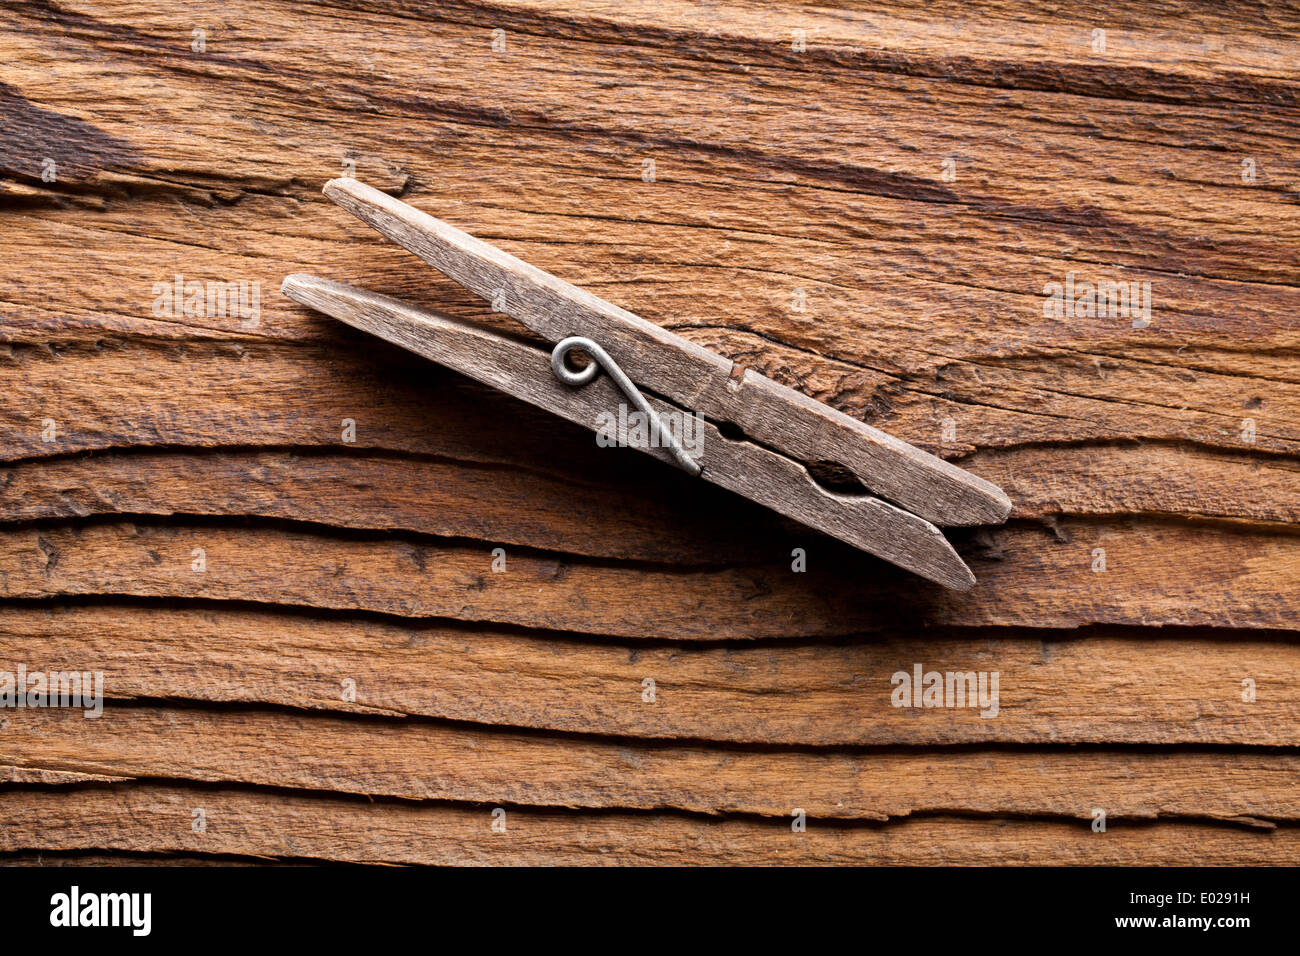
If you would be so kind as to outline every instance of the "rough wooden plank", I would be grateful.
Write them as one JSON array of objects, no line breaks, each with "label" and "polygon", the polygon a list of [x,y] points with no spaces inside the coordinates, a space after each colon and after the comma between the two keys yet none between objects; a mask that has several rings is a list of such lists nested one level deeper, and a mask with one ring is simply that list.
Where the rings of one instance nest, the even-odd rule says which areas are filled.
[{"label": "rough wooden plank", "polygon": [[[67,852],[49,852],[6,854],[0,857],[0,865],[18,867],[113,867],[154,866],[168,867],[215,866],[248,866],[252,860],[246,859],[174,854],[107,853]],[[283,865],[278,861],[258,859],[258,865]]]},{"label": "rough wooden plank", "polygon": [[[111,607],[0,608],[0,658],[44,669],[103,670],[108,697],[211,701],[444,718],[456,721],[625,737],[818,746],[1075,743],[1186,744],[1300,746],[1300,702],[1291,691],[1300,655],[1296,643],[1207,635],[1146,637],[1143,632],[1100,632],[1057,640],[1047,631],[1020,637],[902,632],[844,643],[743,643],[720,646],[570,639],[494,629],[276,614],[248,610]],[[892,706],[893,675],[917,665],[941,671],[999,671],[999,716],[987,720],[970,708],[903,708]],[[1254,681],[1255,700],[1246,701],[1244,680]]]},{"label": "rough wooden plank", "polygon": [[[54,785],[63,784],[77,784],[91,782],[101,782],[124,781],[131,779],[131,775],[108,774],[33,766],[10,765],[0,766],[0,783],[19,783]],[[9,725],[7,719],[2,729],[7,730]]]},{"label": "rough wooden plank", "polygon": [[1080,446],[1052,451],[1013,449],[979,452],[964,462],[1004,487],[1016,503],[1016,516],[1067,514],[1139,514],[1241,518],[1300,525],[1300,465],[1293,457],[1237,454],[1206,449],[1139,443],[1125,447],[1109,445]]},{"label": "rough wooden plank", "polygon": [[11,782],[71,783],[127,777],[263,786],[411,799],[579,808],[661,810],[788,817],[795,806],[818,818],[881,820],[935,812],[1092,819],[1094,808],[1104,808],[1108,819],[1172,817],[1276,821],[1300,819],[1300,755],[1289,753],[956,750],[822,752],[726,749],[501,732],[435,723],[260,711],[226,711],[116,706],[89,720],[76,708],[16,711],[0,736],[0,763]]},{"label": "rough wooden plank", "polygon": [[[336,51],[250,23],[176,77],[178,15],[134,13],[129,31],[92,7],[18,19],[30,33],[47,16],[63,21],[67,42],[118,59],[129,76],[116,95],[149,108],[130,111],[135,126],[104,116],[117,148],[92,140],[80,170],[55,195],[107,192],[109,221],[130,204],[241,198],[247,181],[302,260],[346,261],[335,232],[307,235],[290,211],[315,183],[337,171],[339,147],[309,136],[305,122],[347,113],[370,150],[359,170],[422,190],[466,224],[535,248],[529,261],[574,262],[574,282],[625,286],[637,312],[692,328],[701,345],[722,335],[765,368],[853,411],[887,405],[924,416],[933,442],[947,401],[958,411],[960,443],[1140,433],[1232,443],[1244,412],[1261,408],[1260,446],[1277,443],[1294,403],[1294,276],[1294,223],[1286,208],[1295,158],[1282,130],[1292,109],[1260,75],[1235,75],[1227,88],[1186,67],[1183,49],[1139,70],[1116,71],[1113,56],[1179,48],[1177,37],[1127,34],[1109,59],[1083,55],[1073,71],[996,71],[1003,85],[997,124],[981,122],[988,96],[966,73],[1006,61],[1000,33],[983,34],[984,56],[951,56],[951,42],[896,12],[872,16],[869,32],[796,58],[767,30],[719,8],[719,35],[684,44],[682,31],[582,14],[494,9],[492,19],[522,31],[505,55],[493,57],[469,18],[424,13],[428,40],[461,52],[429,64],[426,44],[403,43],[379,11],[350,21],[370,26],[383,55]],[[1125,343],[1106,321],[1042,322],[1042,281],[1103,262],[1157,279],[1169,324]],[[204,84],[212,112],[206,139],[224,145],[222,166],[200,159],[181,170],[160,147],[173,115],[156,94],[159,81],[176,85],[178,105],[195,82]],[[285,126],[272,134],[249,123],[237,90],[248,77],[236,64],[253,55],[296,76],[347,69],[348,94],[317,87],[266,90],[257,102]],[[724,93],[662,73],[665,59],[687,75],[750,71],[746,118],[729,121]],[[97,284],[91,310],[175,270],[174,246],[133,282]],[[69,111],[78,109],[78,87],[51,83],[35,69],[22,73],[23,89]],[[1187,92],[1176,123],[1167,103],[1141,103],[1135,93],[1163,82]],[[247,226],[237,245],[252,263],[286,239]],[[149,213],[147,235],[189,240],[194,223]],[[920,50],[880,57],[880,36],[919,42],[932,69],[913,71]],[[815,315],[790,314],[791,274],[813,287]],[[1108,96],[1070,96],[1070,80],[1104,76]],[[32,140],[58,139],[57,109],[33,118]],[[664,171],[654,185],[639,182],[639,159],[657,150]],[[1012,32],[1041,41],[1059,29],[1030,17]],[[415,291],[424,286],[390,256],[389,282]],[[575,148],[574,132],[595,129],[615,148]],[[413,96],[399,77],[418,62],[428,94]],[[1255,185],[1240,182],[1240,155],[1256,157],[1262,175]],[[619,100],[614,131],[604,90],[612,83],[635,93]],[[955,154],[962,171],[951,185],[938,178],[944,157]],[[180,253],[203,268],[223,261],[191,246]],[[823,107],[819,124],[792,121],[809,102]],[[1024,162],[1002,162],[1008,136],[1018,143]],[[951,107],[937,126],[928,104],[941,96]],[[616,261],[578,261],[580,248],[596,248]],[[438,163],[410,143],[438,139]],[[518,189],[524,168],[533,199],[521,210]],[[214,240],[233,224],[210,210]],[[756,183],[752,201],[735,195],[737,180]],[[987,326],[949,320],[947,316],[990,315]],[[610,40],[642,55],[608,58]],[[648,254],[655,248],[683,250],[672,262]],[[356,95],[365,95],[374,113],[356,116]],[[287,127],[298,133],[294,151],[280,148]],[[876,124],[860,123],[862,102],[871,102]],[[141,230],[134,210],[117,231]],[[1016,410],[980,421],[982,407]],[[61,243],[84,257],[84,237]],[[556,74],[574,77],[572,87],[556,88]],[[743,297],[768,306],[743,313]],[[267,288],[287,269],[266,269]],[[918,206],[933,230],[917,229]]]},{"label": "rough wooden plank", "polygon": [[[207,524],[181,521],[154,536],[173,541],[245,511],[277,520],[251,528],[238,555],[250,579],[306,541],[367,545],[365,534],[288,535],[280,519],[455,537],[451,551],[500,541],[540,559],[573,552],[578,584],[606,585],[648,560],[667,574],[629,600],[681,610],[704,569],[778,586],[753,609],[726,587],[699,606],[730,634],[880,629],[881,641],[723,645],[590,640],[492,627],[344,615],[410,596],[373,587],[374,561],[363,559],[359,594],[323,589],[345,612],[325,620],[218,605],[192,610],[76,608],[5,642],[76,663],[88,647],[114,662],[116,684],[183,698],[265,698],[288,706],[379,707],[551,729],[763,741],[1075,739],[1294,745],[1291,534],[1300,498],[1300,232],[1296,221],[1297,17],[1290,7],[1122,1],[1106,11],[1106,50],[1091,49],[1095,12],[1004,0],[979,8],[890,2],[837,10],[782,4],[453,2],[436,8],[379,0],[310,9],[234,0],[211,27],[205,54],[191,52],[192,11],[87,0],[6,5],[0,107],[0,262],[5,262],[0,457],[52,459],[50,503],[22,465],[6,502],[40,523],[17,533],[73,534],[56,523],[82,506],[108,515],[146,494],[94,480],[128,471],[62,458],[83,448],[229,449],[237,456],[305,449],[424,455],[465,474],[422,509],[410,496],[311,506],[300,496],[269,516],[255,493],[214,487]],[[897,599],[886,575],[839,609],[812,585],[837,554],[815,546],[807,593],[824,606],[782,618],[789,528],[723,505],[719,524],[747,524],[780,554],[698,535],[657,545],[630,512],[693,518],[652,480],[594,481],[576,495],[579,511],[611,515],[597,540],[546,523],[575,474],[617,474],[616,458],[409,367],[300,313],[271,292],[285,273],[306,269],[492,323],[480,306],[349,225],[331,222],[317,189],[351,159],[358,175],[702,346],[1013,488],[1019,514],[1046,520],[962,543],[1009,612],[961,608],[981,630],[915,635],[862,611]],[[602,814],[507,858],[470,840],[429,847],[423,822],[370,830],[363,805],[239,791],[249,820],[221,853],[467,860],[590,860],[594,845],[655,860],[772,861],[785,846],[722,838],[759,822]],[[1091,834],[1077,824],[922,818],[854,832],[797,859],[1290,862],[1294,828],[1268,835],[1180,822]],[[12,814],[29,842],[43,802],[105,793],[104,812],[65,815],[63,841],[180,852],[163,844],[191,838],[185,795],[172,823],[119,800],[140,790],[38,786]],[[892,709],[874,689],[917,660],[1005,672],[1001,717]],[[1151,282],[1152,324],[1134,329],[1127,316],[1046,317],[1043,288],[1069,275]],[[176,275],[262,282],[260,319],[152,314],[153,285]],[[521,496],[542,495],[536,513],[491,513],[479,531],[436,511],[470,488],[488,464]],[[119,591],[110,574],[140,574],[129,547],[105,570],[0,564],[32,593]],[[999,629],[1006,622],[1117,620],[1131,625],[1196,621],[1222,628],[1277,628],[1270,633],[1088,629],[1063,642]],[[913,592],[894,612],[910,629],[955,618],[958,609]],[[175,477],[148,513],[186,513],[202,490],[193,470]],[[145,567],[144,592],[190,600],[197,592]],[[337,703],[340,665],[363,677],[359,704]],[[647,665],[672,675],[653,706],[639,699]],[[874,576],[850,561],[831,576],[839,588]],[[345,480],[395,479],[370,457]],[[1034,582],[1028,594],[995,581],[999,570]],[[1260,700],[1241,702],[1241,680],[1258,675]],[[25,607],[0,610],[6,623],[46,613]],[[341,419],[358,422],[357,443],[343,447]],[[57,159],[59,181],[41,181],[45,157]],[[1095,547],[1106,548],[1108,572],[1091,572]]]},{"label": "rough wooden plank", "polygon": [[[0,791],[0,853],[38,849],[162,853],[216,853],[375,863],[608,865],[732,863],[741,865],[867,863],[886,865],[970,864],[1140,865],[1154,858],[1186,864],[1235,866],[1290,863],[1300,843],[1300,828],[1261,829],[1190,823],[1119,823],[1095,834],[1088,823],[975,819],[951,817],[917,818],[881,825],[826,825],[810,818],[806,832],[793,832],[790,823],[731,817],[715,820],[650,813],[583,813],[505,808],[505,832],[493,832],[493,806],[395,803],[239,790],[146,784],[123,788],[92,788],[61,791]],[[196,811],[202,811],[203,830],[196,830]]]},{"label": "rough wooden plank", "polygon": [[1127,521],[1103,524],[1068,518],[1048,528],[1014,524],[987,531],[966,547],[981,586],[963,594],[905,577],[906,573],[832,541],[809,542],[807,570],[799,573],[789,555],[755,556],[753,564],[721,568],[643,567],[530,551],[508,556],[504,572],[494,574],[492,546],[378,536],[340,536],[268,528],[115,522],[77,527],[26,528],[0,532],[0,598],[27,598],[102,595],[233,600],[501,623],[563,631],[639,638],[734,639],[844,635],[904,624],[1073,628],[1088,624],[1223,626],[1286,629],[1298,627],[1292,599],[1300,585],[1300,535],[1232,526]]},{"label": "rough wooden plank", "polygon": [[717,510],[721,493],[690,497],[648,493],[640,481],[620,495],[609,495],[610,485],[579,474],[564,476],[487,463],[379,454],[339,455],[305,448],[300,450],[164,451],[154,454],[102,454],[30,461],[0,468],[0,521],[18,522],[115,514],[168,516],[261,517],[372,531],[402,531],[448,538],[490,540],[528,548],[546,544],[553,550],[599,558],[692,564],[740,562],[787,531],[778,521],[737,523],[735,507]]},{"label": "rough wooden plank", "polygon": [[[13,400],[0,410],[1,458],[8,460],[132,446],[301,446],[305,451],[341,448],[445,457],[466,465],[511,464],[573,484],[590,476],[594,488],[607,483],[628,489],[646,509],[664,509],[662,487],[685,490],[687,484],[665,467],[648,476],[627,464],[634,452],[595,448],[590,434],[417,359],[404,364],[401,351],[357,334],[331,347],[291,349],[259,343],[124,344],[102,339],[96,344],[55,349],[11,345],[0,357],[0,382]],[[1216,452],[1166,443],[1109,445],[1086,441],[1086,424],[1074,441],[1059,448],[1041,444],[980,453],[962,464],[1011,487],[1017,514],[1156,512],[1293,521],[1300,512],[1300,489],[1290,457]],[[929,410],[922,417],[896,422],[901,434],[949,455],[966,448],[964,423],[953,446],[938,445]],[[682,493],[672,507],[688,515],[682,523],[707,520],[690,507],[692,496]],[[342,442],[344,419],[355,422],[355,442]],[[46,418],[56,423],[52,435],[45,430]]]},{"label": "rough wooden plank", "polygon": [[[1218,447],[1293,453],[1296,449],[1297,379],[1285,342],[1270,338],[1266,329],[1244,330],[1241,335],[1259,346],[1256,359],[1241,359],[1225,347],[1193,346],[1184,341],[1147,347],[1129,357],[1107,344],[1039,345],[1034,352],[969,361],[940,355],[915,372],[890,371],[897,355],[861,359],[834,354],[825,342],[814,346],[829,357],[808,357],[809,346],[786,342],[776,330],[722,332],[704,327],[694,338],[749,365],[761,365],[770,372],[914,442],[950,455],[977,447],[1129,439],[1183,440]],[[427,285],[412,282],[409,264],[385,261],[375,250],[366,251],[367,271],[336,252],[328,263],[306,252],[296,260],[255,264],[247,271],[264,287],[260,337],[290,323],[298,336],[316,332],[317,322],[308,325],[272,292],[285,272],[308,265],[320,272],[428,301]],[[119,277],[121,288],[136,290],[120,307],[128,315],[149,310],[151,284],[186,270],[184,246],[174,245],[139,267],[147,274]],[[194,321],[221,326],[217,334],[251,340],[234,320],[150,320],[134,319],[141,335],[191,337],[200,333]],[[82,313],[70,308],[58,317],[42,318],[38,332],[25,334],[20,312],[7,336],[48,342],[51,322],[63,326]],[[90,340],[128,331],[127,319],[114,315],[101,319]],[[217,255],[211,265],[187,266],[194,275],[224,275]],[[437,305],[456,309],[457,292],[438,287]],[[139,215],[166,219],[172,212],[163,205],[139,210]],[[64,237],[69,256],[84,249],[85,237]],[[1257,423],[1251,441],[1242,437],[1246,418]],[[1295,304],[1278,302],[1276,315],[1287,315]],[[701,286],[704,277],[681,280]],[[251,234],[246,243],[266,242]],[[931,307],[948,311],[949,303]]]},{"label": "rough wooden plank", "polygon": [[[950,455],[985,447],[1124,439],[1183,440],[1216,447],[1295,453],[1300,394],[1289,340],[1263,319],[1237,336],[1258,347],[1247,354],[1224,343],[1193,341],[1190,334],[1126,353],[1109,337],[1020,346],[1017,353],[963,358],[946,345],[942,354],[927,355],[917,369],[900,368],[900,346],[859,358],[837,342],[796,340],[789,311],[774,303],[767,308],[780,316],[780,328],[722,329],[700,322],[692,338],[778,378],[922,446]],[[11,312],[8,339],[36,343],[81,338],[89,343],[125,333],[186,339],[205,334],[245,341],[247,349],[269,336],[321,336],[319,321],[304,319],[272,292],[285,273],[304,267],[427,302],[433,285],[438,307],[481,316],[483,309],[463,302],[453,283],[415,282],[408,261],[367,248],[364,268],[347,258],[345,242],[331,243],[329,257],[312,247],[293,258],[251,261],[238,275],[263,284],[262,313],[258,330],[241,332],[237,319],[146,319],[154,282],[170,282],[177,271],[203,277],[231,275],[230,266],[217,252],[194,254],[179,231],[174,240],[149,243],[135,273],[117,275],[115,285],[130,297],[115,304],[107,291],[97,307],[70,305],[51,315],[46,301]],[[593,266],[584,271],[588,284],[641,302],[643,311],[699,310],[699,302],[665,303],[653,280],[625,281],[612,292]],[[256,199],[237,221],[222,222],[230,213],[213,212],[213,238],[243,231],[240,243],[256,248],[272,240],[242,224],[250,214],[282,219],[301,206],[282,199],[280,208],[259,210]],[[72,257],[83,255],[88,237],[76,230],[33,239],[33,248],[64,250],[64,270],[75,269]],[[905,328],[874,312],[862,325],[894,327],[894,343],[943,329],[931,315]],[[932,312],[965,315],[990,310],[989,303],[939,301],[928,306]],[[176,215],[167,204],[146,204],[128,214],[166,223]],[[1295,302],[1279,301],[1264,307],[1273,324],[1294,311]],[[712,288],[711,269],[678,280],[693,289]],[[1231,327],[1231,318],[1216,316],[1197,323],[1208,328]],[[788,299],[789,288],[756,290],[752,295]],[[848,302],[825,304],[836,315],[853,314]],[[800,320],[819,332],[831,327],[824,318]],[[911,299],[889,296],[890,308],[906,310]],[[852,332],[853,343],[878,334],[865,327]],[[581,242],[577,232],[561,244],[567,251]],[[1247,441],[1244,420],[1255,421],[1256,431]],[[1017,301],[1028,299],[1041,311],[1041,298],[1025,293]],[[1042,316],[1022,319],[1028,328],[1040,325]],[[716,311],[737,311],[729,302],[717,302]],[[1237,306],[1252,293],[1234,289]],[[30,228],[37,233],[51,226],[39,219]],[[681,237],[661,237],[662,242],[681,245]]]},{"label": "rough wooden plank", "polygon": [[[125,451],[26,460],[0,467],[0,523],[116,514],[147,515],[258,516],[369,530],[396,530],[450,537],[488,538],[526,546],[545,540],[553,550],[599,557],[698,564],[738,562],[771,541],[797,538],[801,532],[756,507],[749,515],[729,494],[671,494],[656,479],[669,479],[669,489],[687,490],[660,468],[651,476],[627,468],[595,475],[538,472],[535,468],[389,453],[336,454],[325,448]],[[1300,483],[1295,462],[1279,457],[1246,457],[1160,447],[1139,451],[1096,448],[1065,453],[980,453],[976,467],[1014,491],[1018,516],[1147,514],[1168,517],[1191,514],[1287,523],[1300,523]]]}]

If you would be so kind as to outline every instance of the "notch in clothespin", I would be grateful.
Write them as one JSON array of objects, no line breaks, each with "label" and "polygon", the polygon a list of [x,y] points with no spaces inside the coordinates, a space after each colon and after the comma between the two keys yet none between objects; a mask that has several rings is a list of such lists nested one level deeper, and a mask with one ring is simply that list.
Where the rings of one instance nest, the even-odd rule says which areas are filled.
[{"label": "notch in clothespin", "polygon": [[[632,402],[667,440],[639,449],[802,523],[948,587],[967,591],[976,579],[936,525],[1001,524],[1010,512],[1010,499],[992,483],[748,369],[541,270],[442,221],[352,178],[331,180],[323,190],[330,199],[554,345],[550,352],[402,301],[306,274],[287,276],[281,290],[291,298],[594,431],[620,403]],[[830,463],[849,470],[870,494],[841,494],[818,485],[807,466]],[[704,421],[700,451],[693,456],[664,423],[697,414]],[[571,367],[566,358],[577,350],[592,360],[582,370]]]}]

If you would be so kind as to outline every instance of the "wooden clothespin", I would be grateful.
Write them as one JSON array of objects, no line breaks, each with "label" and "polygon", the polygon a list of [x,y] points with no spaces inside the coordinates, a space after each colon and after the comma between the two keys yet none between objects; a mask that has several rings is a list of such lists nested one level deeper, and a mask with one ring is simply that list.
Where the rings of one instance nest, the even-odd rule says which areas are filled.
[{"label": "wooden clothespin", "polygon": [[[357,180],[345,178],[327,182],[325,195],[450,278],[488,300],[556,347],[550,352],[405,302],[306,274],[288,275],[281,290],[297,301],[578,424],[600,431],[618,405],[631,402],[664,440],[641,444],[641,450],[836,538],[946,586],[967,591],[976,579],[936,526],[1002,523],[1010,511],[1010,499],[995,485],[727,359],[555,277]],[[872,494],[839,494],[816,483],[806,464],[834,463],[853,473]],[[668,424],[693,415],[703,419],[699,451],[693,456]],[[573,369],[565,358],[576,349],[592,359],[585,368]]]}]

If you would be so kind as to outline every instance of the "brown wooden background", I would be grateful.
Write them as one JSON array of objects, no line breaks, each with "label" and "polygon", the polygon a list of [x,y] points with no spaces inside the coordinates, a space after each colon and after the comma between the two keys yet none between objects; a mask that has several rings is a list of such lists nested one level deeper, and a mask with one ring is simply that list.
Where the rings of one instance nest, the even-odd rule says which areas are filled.
[{"label": "brown wooden background", "polygon": [[[111,701],[98,721],[64,709],[0,712],[0,852],[7,861],[221,859],[453,862],[1295,863],[1300,842],[1300,614],[1300,13],[1285,3],[1119,2],[1102,14],[1052,2],[824,4],[498,2],[19,2],[5,4],[0,45],[0,668],[103,670]],[[953,534],[981,582],[969,595],[948,593],[571,428],[296,306],[276,291],[285,273],[310,270],[488,322],[488,308],[326,202],[318,190],[351,163],[359,177],[641,315],[999,482],[1016,502],[1008,525]],[[892,708],[890,674],[912,668],[1000,671],[1001,714]],[[1116,318],[1044,319],[1042,288],[1067,276],[1151,282],[1151,327]],[[260,318],[155,315],[154,283],[258,281]],[[808,572],[791,573],[794,547],[808,551]]]}]

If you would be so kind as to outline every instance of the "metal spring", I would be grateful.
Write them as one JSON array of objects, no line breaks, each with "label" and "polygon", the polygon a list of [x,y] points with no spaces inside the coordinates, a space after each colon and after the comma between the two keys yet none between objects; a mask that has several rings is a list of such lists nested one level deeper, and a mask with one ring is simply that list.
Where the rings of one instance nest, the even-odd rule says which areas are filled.
[{"label": "metal spring", "polygon": [[[688,455],[671,431],[667,428],[637,387],[599,344],[588,338],[572,335],[557,343],[552,352],[551,362],[554,373],[562,382],[575,387],[583,386],[594,380],[603,368],[628,398],[651,422],[653,435],[659,435],[673,455],[678,466],[694,476],[700,475],[701,466]],[[565,362],[568,353],[577,349],[588,354],[592,360],[587,366],[579,370],[570,369]]]}]

